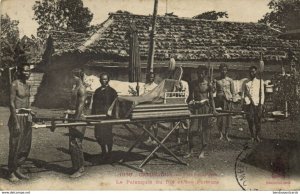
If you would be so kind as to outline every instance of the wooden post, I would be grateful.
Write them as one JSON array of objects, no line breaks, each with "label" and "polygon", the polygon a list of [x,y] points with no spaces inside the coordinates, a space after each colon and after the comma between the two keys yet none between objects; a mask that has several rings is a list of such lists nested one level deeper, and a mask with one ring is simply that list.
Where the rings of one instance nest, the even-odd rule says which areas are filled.
[{"label": "wooden post", "polygon": [[156,24],[157,12],[158,0],[155,0],[154,5],[154,9],[152,19],[152,28],[150,34],[150,41],[149,50],[147,68],[147,73],[153,72],[154,55],[155,47],[155,41],[154,39],[156,31]]}]

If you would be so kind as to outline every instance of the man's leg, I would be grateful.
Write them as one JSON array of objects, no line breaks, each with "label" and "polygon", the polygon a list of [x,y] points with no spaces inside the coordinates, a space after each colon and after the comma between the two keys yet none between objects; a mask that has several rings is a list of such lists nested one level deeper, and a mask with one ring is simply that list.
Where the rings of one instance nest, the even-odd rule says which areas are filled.
[{"label": "man's leg", "polygon": [[231,138],[229,138],[229,132],[231,128],[231,124],[232,120],[231,116],[226,116],[225,119],[226,122],[224,123],[225,129],[225,137],[227,141],[231,141]]},{"label": "man's leg", "polygon": [[187,133],[188,139],[188,153],[183,157],[185,158],[187,158],[191,157],[191,156],[193,152],[194,143],[193,142],[193,137],[195,136],[194,134],[195,128],[198,128],[198,119],[192,119],[191,122],[191,124],[189,128],[188,129],[188,135]]},{"label": "man's leg", "polygon": [[8,180],[12,182],[16,182],[20,180],[19,179],[16,174],[15,174],[18,167],[17,164],[17,152],[19,140],[19,134],[18,136],[11,133],[11,129],[10,131],[9,146],[8,167]]},{"label": "man's leg", "polygon": [[200,154],[198,158],[205,158],[205,152],[208,142],[208,118],[203,118],[200,120],[202,120],[200,129],[201,131],[201,150]]},{"label": "man's leg", "polygon": [[223,123],[224,119],[224,116],[221,116],[217,118],[217,125],[220,137],[218,138],[221,140],[224,138],[223,133],[223,131],[222,133],[224,126],[223,128],[224,125],[224,121]]},{"label": "man's leg", "polygon": [[69,141],[70,139],[70,145],[69,143],[70,149],[69,147],[71,157],[72,165],[74,172],[70,177],[71,178],[77,178],[83,175],[84,171],[84,159],[82,146],[82,142],[84,135],[84,130],[86,129],[80,128],[70,128],[70,136]]},{"label": "man's leg", "polygon": [[256,132],[255,137],[256,141],[261,142],[260,136],[261,126],[261,115],[260,111],[261,111],[259,107],[257,106],[255,107],[254,118],[254,122],[256,130]]},{"label": "man's leg", "polygon": [[246,111],[248,114],[247,113],[246,117],[248,124],[249,129],[251,137],[251,141],[253,142],[255,137],[254,134],[253,130],[254,124],[254,116],[253,109],[252,105],[247,105],[246,107]]},{"label": "man's leg", "polygon": [[[156,123],[153,123],[151,126],[151,127],[153,130],[154,135],[157,139],[158,133],[158,127]],[[157,145],[158,143],[154,140],[152,140],[152,144]]]},{"label": "man's leg", "polygon": [[102,126],[100,125],[96,125],[94,131],[94,136],[98,144],[100,145],[101,149],[101,154],[103,157],[106,152],[105,146],[102,142],[101,140],[103,139],[101,139],[102,133]]},{"label": "man's leg", "polygon": [[[147,122],[142,126],[149,131],[151,131],[151,123],[149,122]],[[144,140],[144,144],[148,145],[152,144],[152,139],[149,135],[148,138],[145,142]]]},{"label": "man's leg", "polygon": [[113,140],[112,125],[105,125],[104,135],[103,133],[103,135],[106,140],[105,141],[107,152],[106,160],[107,158],[108,162],[111,162],[112,156]]},{"label": "man's leg", "polygon": [[[226,116],[224,117],[225,123],[224,121],[225,133],[225,137],[227,141],[231,141],[231,139],[229,137],[229,132],[232,126],[232,117],[230,116]],[[225,106],[224,110],[226,110],[231,111],[232,109],[232,103],[226,100],[224,100],[224,108]]]}]

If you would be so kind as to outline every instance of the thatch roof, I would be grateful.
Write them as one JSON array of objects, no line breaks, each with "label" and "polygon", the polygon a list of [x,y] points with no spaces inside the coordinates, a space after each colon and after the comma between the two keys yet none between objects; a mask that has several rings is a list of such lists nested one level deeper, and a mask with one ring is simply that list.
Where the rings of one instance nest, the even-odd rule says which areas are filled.
[{"label": "thatch roof", "polygon": [[[203,20],[187,18],[161,16],[157,16],[157,31],[155,39],[156,40],[155,55],[155,60],[167,60],[172,56],[178,61],[207,61],[210,54],[212,61],[257,61],[260,57],[260,53],[263,52],[265,61],[281,60],[286,58],[288,50],[292,48],[296,53],[300,53],[300,45],[295,41],[291,41],[278,39],[279,32],[263,24],[257,23],[250,23]],[[148,55],[149,39],[149,29],[151,22],[151,16],[113,13],[109,17],[105,22],[98,26],[99,29],[92,35],[66,32],[52,35],[54,44],[55,54],[60,55],[72,51],[78,51],[99,56],[108,56],[112,58],[122,58],[127,59],[129,55],[129,43],[126,37],[130,22],[134,21],[137,27],[139,37],[141,58],[146,59]]]},{"label": "thatch roof", "polygon": [[72,32],[68,31],[56,31],[52,30],[49,34],[49,38],[53,39],[51,41],[52,45],[53,43],[54,53],[52,54],[57,55],[61,55],[67,53],[71,53],[79,50],[77,49],[87,40],[89,36],[88,34]]}]

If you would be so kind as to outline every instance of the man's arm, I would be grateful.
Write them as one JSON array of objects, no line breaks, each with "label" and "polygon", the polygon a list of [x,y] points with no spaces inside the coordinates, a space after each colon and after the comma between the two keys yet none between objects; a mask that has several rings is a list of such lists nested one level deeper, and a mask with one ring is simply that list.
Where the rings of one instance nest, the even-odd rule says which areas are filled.
[{"label": "man's arm", "polygon": [[254,102],[249,90],[250,89],[246,86],[248,85],[245,86],[245,91],[244,96],[246,97],[247,95],[248,99],[249,97],[250,103],[254,105]]},{"label": "man's arm", "polygon": [[96,89],[93,95],[93,99],[92,106],[91,114],[96,114],[96,107],[98,103],[98,97],[97,99],[98,93],[98,89]]},{"label": "man's arm", "polygon": [[[264,102],[265,98],[265,87],[264,80],[262,80],[261,85],[261,102],[263,102]],[[263,104],[264,103],[262,103],[262,104]]]},{"label": "man's arm", "polygon": [[213,114],[216,115],[217,113],[215,106],[214,97],[213,96],[214,88],[210,82],[209,84],[209,95],[211,102],[213,110]]},{"label": "man's arm", "polygon": [[232,95],[233,98],[235,96],[235,92],[234,83],[232,79],[230,79],[230,91]]},{"label": "man's arm", "polygon": [[17,119],[16,111],[15,102],[17,90],[17,87],[16,82],[12,82],[10,90],[10,111],[13,118],[13,119],[16,129],[19,129],[20,127],[20,126]]},{"label": "man's arm", "polygon": [[80,118],[84,108],[84,105],[86,96],[86,92],[84,87],[80,87],[80,89],[79,89],[77,94],[78,96],[76,105],[75,114],[75,119],[79,119]]},{"label": "man's arm", "polygon": [[193,100],[194,100],[194,85],[192,81],[190,85],[191,86],[189,91],[189,95],[187,99],[187,101],[188,103]]}]

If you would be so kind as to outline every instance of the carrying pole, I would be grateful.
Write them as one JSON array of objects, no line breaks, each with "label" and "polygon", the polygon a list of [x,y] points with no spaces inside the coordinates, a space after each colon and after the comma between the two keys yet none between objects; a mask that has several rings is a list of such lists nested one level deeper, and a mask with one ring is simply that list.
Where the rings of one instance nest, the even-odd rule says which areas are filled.
[{"label": "carrying pole", "polygon": [[150,34],[150,41],[149,50],[147,68],[147,73],[153,72],[154,57],[155,49],[155,40],[154,40],[156,32],[156,22],[157,14],[158,0],[155,0],[154,5],[154,9],[152,19],[152,26]]}]

